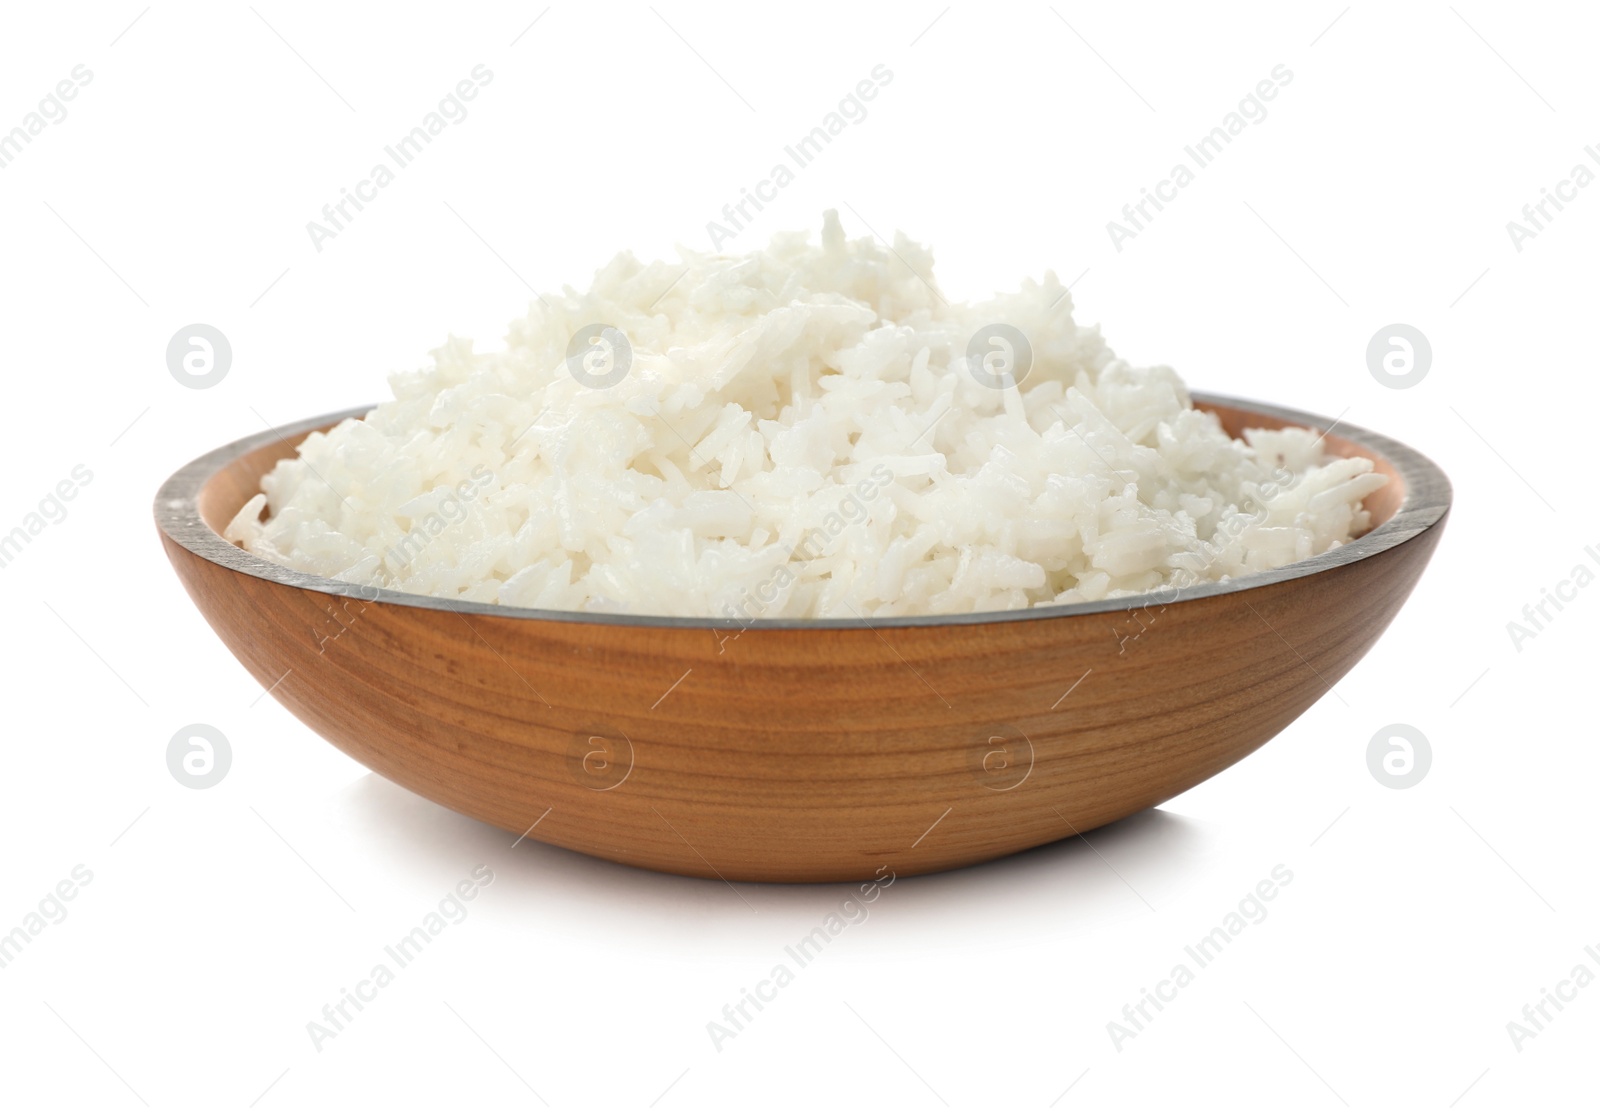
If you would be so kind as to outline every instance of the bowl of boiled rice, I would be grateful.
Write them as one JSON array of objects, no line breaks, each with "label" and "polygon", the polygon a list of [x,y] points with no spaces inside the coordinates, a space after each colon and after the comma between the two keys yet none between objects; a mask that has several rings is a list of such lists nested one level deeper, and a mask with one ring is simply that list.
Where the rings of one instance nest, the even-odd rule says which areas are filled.
[{"label": "bowl of boiled rice", "polygon": [[1190,392],[1171,368],[1130,366],[1072,316],[1071,296],[1053,274],[985,303],[950,303],[932,284],[931,256],[915,242],[848,239],[830,212],[818,243],[794,233],[744,257],[685,253],[676,265],[617,256],[587,289],[540,297],[493,353],[452,337],[423,369],[391,376],[392,400],[273,428],[214,450],[174,473],[154,501],[163,544],[184,586],[227,648],[296,717],[370,769],[446,807],[531,839],[650,869],[729,880],[843,881],[957,868],[1076,835],[1167,800],[1240,760],[1290,724],[1359,661],[1401,607],[1438,542],[1450,503],[1449,481],[1425,456],[1376,433],[1284,408]]}]

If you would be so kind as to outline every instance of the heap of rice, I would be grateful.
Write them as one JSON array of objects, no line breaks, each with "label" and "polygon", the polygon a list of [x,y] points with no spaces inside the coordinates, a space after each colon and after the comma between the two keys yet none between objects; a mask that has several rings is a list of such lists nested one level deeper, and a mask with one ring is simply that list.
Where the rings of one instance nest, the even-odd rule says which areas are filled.
[{"label": "heap of rice", "polygon": [[[740,618],[887,616],[985,611],[1095,600],[1269,569],[1335,548],[1370,526],[1360,500],[1385,482],[1366,460],[1329,457],[1309,430],[1253,431],[1232,440],[1213,416],[1193,409],[1184,384],[1168,367],[1135,368],[1116,358],[1095,329],[1076,326],[1067,292],[1053,274],[984,304],[951,305],[931,287],[932,255],[900,234],[891,250],[865,238],[849,242],[830,211],[817,247],[802,233],[778,235],[767,250],[736,258],[685,252],[677,265],[620,255],[597,274],[591,289],[535,302],[496,354],[452,336],[424,370],[391,376],[394,400],[303,442],[296,457],[279,462],[225,532],[255,554],[306,572],[417,593],[532,608]],[[1032,352],[1031,366],[969,362],[973,335],[998,322],[1020,330]],[[576,363],[568,359],[593,333],[610,342]]]}]

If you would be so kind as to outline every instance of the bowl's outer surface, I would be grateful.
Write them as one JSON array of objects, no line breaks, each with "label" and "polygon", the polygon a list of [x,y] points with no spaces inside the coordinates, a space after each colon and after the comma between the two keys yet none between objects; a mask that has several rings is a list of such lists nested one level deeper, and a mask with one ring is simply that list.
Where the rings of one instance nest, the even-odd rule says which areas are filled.
[{"label": "bowl's outer surface", "polygon": [[[1341,678],[1377,639],[1413,588],[1438,541],[1449,505],[1449,484],[1430,462],[1389,440],[1352,429],[1327,439],[1334,452],[1371,456],[1393,481],[1367,503],[1381,525],[1339,552],[1225,585],[1203,585],[1169,596],[997,615],[866,622],[726,622],[539,613],[366,590],[267,565],[215,535],[308,429],[333,423],[321,419],[197,460],[165,485],[155,507],[168,556],[201,612],[243,665],[301,720],[367,767],[436,802],[514,833],[624,863],[689,875],[763,881],[862,881],[886,867],[900,876],[973,864],[1086,831],[1162,802],[1233,764],[1281,731]],[[1230,427],[1328,424],[1312,415],[1200,397]]]}]

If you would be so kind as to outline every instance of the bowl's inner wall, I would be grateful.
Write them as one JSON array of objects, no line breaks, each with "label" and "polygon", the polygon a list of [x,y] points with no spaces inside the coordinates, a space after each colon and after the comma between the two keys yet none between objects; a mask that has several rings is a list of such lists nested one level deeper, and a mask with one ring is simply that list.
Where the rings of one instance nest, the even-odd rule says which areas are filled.
[{"label": "bowl's inner wall", "polygon": [[[202,486],[197,499],[197,510],[203,522],[219,535],[246,502],[260,492],[260,478],[279,461],[295,454],[297,443],[281,438],[250,453],[240,456],[219,471]],[[1366,498],[1364,504],[1371,517],[1371,527],[1375,528],[1390,519],[1402,505],[1406,494],[1404,481],[1397,468],[1385,457],[1326,431],[1324,440],[1329,452],[1340,457],[1364,457],[1372,461],[1376,471],[1388,477],[1390,482]],[[1248,410],[1196,401],[1196,408],[1215,413],[1230,436],[1241,437],[1246,428],[1279,429],[1294,423]],[[324,433],[338,423],[333,423],[320,429]]]},{"label": "bowl's inner wall", "polygon": [[[1323,439],[1329,453],[1344,458],[1363,457],[1373,462],[1375,471],[1389,478],[1389,483],[1364,499],[1363,504],[1371,516],[1370,528],[1374,529],[1386,522],[1399,510],[1407,494],[1405,482],[1397,467],[1384,456],[1324,430]],[[1279,429],[1295,424],[1243,409],[1195,401],[1196,408],[1216,414],[1226,432],[1232,437],[1241,438],[1246,428]]]}]

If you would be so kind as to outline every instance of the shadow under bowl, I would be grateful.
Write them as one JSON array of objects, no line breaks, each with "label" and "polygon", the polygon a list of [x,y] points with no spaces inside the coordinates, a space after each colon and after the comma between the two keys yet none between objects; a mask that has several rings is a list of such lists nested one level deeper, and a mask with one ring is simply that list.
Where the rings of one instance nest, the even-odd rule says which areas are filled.
[{"label": "shadow under bowl", "polygon": [[1231,433],[1296,424],[1324,431],[1329,452],[1368,458],[1391,482],[1366,500],[1374,525],[1365,535],[1328,553],[1263,573],[1123,599],[1004,612],[868,620],[716,620],[537,611],[369,588],[290,570],[224,541],[219,532],[258,489],[260,477],[310,433],[372,408],[330,414],[227,444],[179,469],[160,489],[153,508],[168,557],[197,607],[238,660],[298,718],[366,767],[439,804],[525,837],[645,868],[724,880],[803,882],[868,880],[885,867],[902,876],[965,866],[1075,835],[1162,803],[1240,760],[1289,725],[1352,668],[1397,614],[1437,545],[1450,506],[1450,484],[1435,464],[1395,440],[1309,414],[1224,397],[1194,396]]}]

